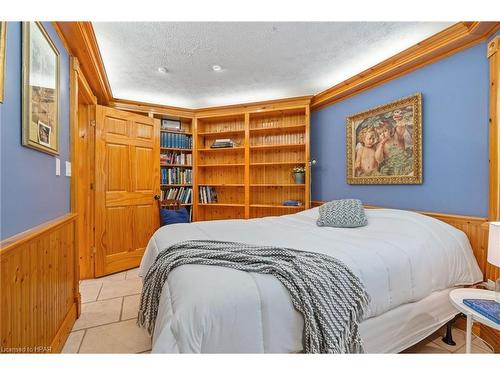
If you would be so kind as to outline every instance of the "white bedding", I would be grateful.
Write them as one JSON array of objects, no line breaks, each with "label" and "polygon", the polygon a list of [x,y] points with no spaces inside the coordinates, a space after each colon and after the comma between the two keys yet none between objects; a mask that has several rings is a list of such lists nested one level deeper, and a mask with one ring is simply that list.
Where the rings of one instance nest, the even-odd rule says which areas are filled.
[{"label": "white bedding", "polygon": [[[162,227],[151,238],[141,263],[140,274],[144,276],[159,252],[175,242],[191,239],[212,239],[242,242],[261,245],[274,245],[328,254],[344,262],[363,282],[372,299],[365,319],[381,315],[404,304],[421,300],[435,292],[459,285],[467,285],[483,280],[466,235],[454,227],[430,217],[407,211],[384,209],[366,210],[369,224],[364,228],[344,229],[315,226],[319,210],[315,208],[293,215],[247,220],[233,220],[198,222],[190,224],[179,224]],[[302,317],[293,307],[287,291],[274,276],[249,273],[221,267],[194,265],[186,265],[173,270],[163,288],[153,339],[153,352],[298,352],[302,350]]]}]

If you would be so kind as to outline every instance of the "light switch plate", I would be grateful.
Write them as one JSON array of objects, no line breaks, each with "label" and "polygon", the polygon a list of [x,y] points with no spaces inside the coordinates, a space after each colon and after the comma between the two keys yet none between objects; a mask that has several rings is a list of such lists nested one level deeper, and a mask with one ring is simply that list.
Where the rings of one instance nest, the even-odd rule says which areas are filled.
[{"label": "light switch plate", "polygon": [[65,163],[65,170],[66,176],[70,177],[71,175],[71,162],[67,161]]},{"label": "light switch plate", "polygon": [[61,172],[60,167],[60,159],[56,158],[55,161],[56,159],[56,176],[60,176]]}]

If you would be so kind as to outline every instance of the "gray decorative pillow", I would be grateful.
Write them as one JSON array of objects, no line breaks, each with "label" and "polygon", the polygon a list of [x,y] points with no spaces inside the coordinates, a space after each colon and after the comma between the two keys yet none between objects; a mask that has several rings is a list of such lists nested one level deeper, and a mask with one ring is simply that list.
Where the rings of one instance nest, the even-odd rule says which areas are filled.
[{"label": "gray decorative pillow", "polygon": [[326,226],[344,228],[351,228],[365,226],[367,225],[367,220],[362,203],[359,199],[343,199],[341,200],[334,200],[324,204],[319,207],[319,217],[317,221],[317,226]]}]

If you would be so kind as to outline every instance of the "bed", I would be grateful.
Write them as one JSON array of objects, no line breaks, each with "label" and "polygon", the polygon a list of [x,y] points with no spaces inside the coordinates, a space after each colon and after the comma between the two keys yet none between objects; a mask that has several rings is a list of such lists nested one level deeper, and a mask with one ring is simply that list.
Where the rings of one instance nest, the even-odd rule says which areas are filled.
[{"label": "bed", "polygon": [[[150,240],[140,265],[140,275],[144,276],[160,251],[179,241],[212,239],[241,242],[259,245],[274,245],[331,255],[345,263],[363,282],[371,299],[365,318],[359,326],[366,353],[399,352],[418,342],[435,331],[457,313],[448,300],[448,293],[454,287],[473,284],[482,281],[482,273],[475,259],[467,237],[463,232],[441,221],[414,212],[390,209],[367,209],[368,225],[360,228],[343,229],[317,226],[318,208],[313,208],[296,214],[247,220],[222,220],[170,225],[158,229]],[[173,270],[163,287],[158,314],[152,339],[152,353],[293,353],[302,351],[303,318],[293,307],[287,291],[277,279],[270,275],[249,273],[222,267],[199,265],[184,265]]]}]

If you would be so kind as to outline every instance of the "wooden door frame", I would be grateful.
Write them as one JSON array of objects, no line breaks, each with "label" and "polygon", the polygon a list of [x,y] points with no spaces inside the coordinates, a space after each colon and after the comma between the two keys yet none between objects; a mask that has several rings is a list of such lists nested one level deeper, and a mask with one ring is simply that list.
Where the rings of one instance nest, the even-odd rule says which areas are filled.
[{"label": "wooden door frame", "polygon": [[[79,116],[79,106],[84,105],[89,107],[97,104],[97,99],[89,85],[80,67],[79,60],[71,55],[70,60],[70,147],[72,171],[70,190],[70,204],[71,212],[78,214],[75,227],[75,244],[77,248],[79,260],[82,258],[82,252],[87,252],[93,256],[93,248],[83,249],[82,240],[82,234],[79,228],[82,224],[84,217],[83,212],[94,207],[89,207],[89,204],[93,206],[94,202],[92,198],[90,202],[77,199],[77,194],[78,188],[84,186],[89,187],[93,182],[91,176],[80,176],[78,172],[78,165],[83,160],[89,160],[93,155],[93,148],[87,149],[81,149],[79,135],[82,128],[89,134],[94,131],[90,119],[85,124],[81,124]],[[83,278],[94,278],[95,274],[93,266],[90,270],[85,270],[82,276],[79,263],[78,261],[78,268],[76,275],[79,280]],[[94,224],[93,219],[93,215],[86,229],[93,231]]]}]

